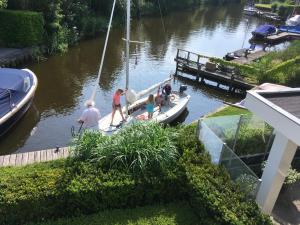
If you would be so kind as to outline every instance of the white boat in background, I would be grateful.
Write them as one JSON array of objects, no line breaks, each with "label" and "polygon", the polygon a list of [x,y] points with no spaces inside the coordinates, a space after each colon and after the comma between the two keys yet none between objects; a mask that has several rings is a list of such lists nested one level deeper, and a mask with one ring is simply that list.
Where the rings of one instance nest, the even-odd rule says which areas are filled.
[{"label": "white boat in background", "polygon": [[185,94],[186,86],[181,86],[179,91],[172,91],[164,105],[162,105],[160,111],[158,105],[154,110],[153,117],[150,119],[148,119],[148,114],[146,110],[145,105],[148,99],[148,95],[154,92],[156,92],[159,87],[165,84],[170,82],[173,78],[169,78],[162,82],[154,85],[147,89],[142,91],[137,94],[132,90],[129,89],[129,53],[130,43],[136,43],[141,44],[142,42],[130,40],[130,0],[127,0],[126,35],[126,39],[122,39],[126,42],[126,85],[125,89],[129,91],[126,92],[126,105],[122,109],[123,113],[127,115],[126,122],[122,121],[122,117],[118,111],[115,112],[113,124],[111,125],[112,113],[108,114],[100,120],[98,124],[99,130],[107,134],[110,134],[117,131],[123,127],[123,125],[128,125],[133,122],[139,120],[149,120],[154,121],[160,123],[169,123],[175,120],[185,109],[189,101],[190,96]]},{"label": "white boat in background", "polygon": [[296,15],[290,18],[286,21],[286,25],[291,26],[299,26],[300,24],[300,15]]},{"label": "white boat in background", "polygon": [[253,15],[257,14],[258,10],[254,7],[250,6],[246,6],[243,10],[244,14],[252,16]]}]

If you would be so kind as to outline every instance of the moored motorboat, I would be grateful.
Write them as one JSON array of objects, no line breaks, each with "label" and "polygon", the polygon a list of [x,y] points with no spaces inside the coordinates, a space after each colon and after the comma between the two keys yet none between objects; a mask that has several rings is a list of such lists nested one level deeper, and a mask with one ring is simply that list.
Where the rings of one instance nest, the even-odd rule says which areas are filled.
[{"label": "moored motorboat", "polygon": [[286,32],[300,34],[300,25],[294,26],[289,26],[281,25],[283,26],[279,26],[278,30],[281,32]]},{"label": "moored motorboat", "polygon": [[257,14],[258,11],[255,7],[249,6],[245,7],[243,10],[244,14],[252,16],[253,15]]},{"label": "moored motorboat", "polygon": [[254,44],[250,44],[252,45],[248,48],[245,48],[237,50],[232,52],[228,52],[223,58],[224,59],[228,61],[229,61],[240,58],[241,57],[247,57],[248,55],[253,53],[256,52],[256,48],[255,50],[256,45]]},{"label": "moored motorboat", "polygon": [[20,119],[27,111],[31,105],[38,83],[37,78],[31,70],[27,69],[16,69],[0,68],[0,137],[4,135],[13,125],[17,123]]},{"label": "moored motorboat", "polygon": [[262,25],[255,29],[252,33],[254,39],[264,39],[268,36],[272,35],[277,34],[278,31],[276,27],[272,25],[266,24],[264,25]]}]

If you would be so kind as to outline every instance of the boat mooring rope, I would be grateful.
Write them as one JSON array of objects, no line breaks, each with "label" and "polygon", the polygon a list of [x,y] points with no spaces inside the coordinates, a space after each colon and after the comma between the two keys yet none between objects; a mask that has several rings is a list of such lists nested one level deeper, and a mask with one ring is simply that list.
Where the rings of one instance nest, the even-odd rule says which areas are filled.
[{"label": "boat mooring rope", "polygon": [[96,84],[92,93],[90,100],[94,101],[95,99],[97,88],[100,81],[100,79],[102,71],[105,55],[110,32],[112,21],[113,16],[116,2],[116,0],[114,0],[111,13],[108,27],[106,37],[104,46],[101,59],[100,66],[98,72],[98,76],[96,82]]}]

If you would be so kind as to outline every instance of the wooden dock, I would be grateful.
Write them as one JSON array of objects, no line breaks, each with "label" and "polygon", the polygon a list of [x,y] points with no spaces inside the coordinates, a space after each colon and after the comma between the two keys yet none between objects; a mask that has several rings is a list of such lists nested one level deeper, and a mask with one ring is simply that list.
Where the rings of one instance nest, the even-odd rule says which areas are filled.
[{"label": "wooden dock", "polygon": [[261,50],[254,52],[247,55],[247,57],[243,56],[239,58],[235,59],[230,62],[232,62],[240,64],[248,64],[262,57],[268,53],[268,52]]},{"label": "wooden dock", "polygon": [[294,39],[300,39],[300,34],[293,33],[287,32],[283,32],[273,35],[271,35],[266,37],[266,41],[268,41],[270,43],[282,42],[282,41]]},{"label": "wooden dock", "polygon": [[0,167],[11,166],[22,166],[35,163],[42,162],[50,161],[59,159],[66,158],[69,156],[69,147],[65,147],[61,148],[51,149],[30,152],[20,153],[13,154],[0,156]]},{"label": "wooden dock", "polygon": [[204,59],[208,62],[209,57],[197,54],[189,51],[178,49],[176,58],[174,59],[177,63],[176,67],[176,71],[175,75],[180,76],[179,71],[196,77],[196,82],[200,82],[205,84],[205,80],[216,82],[216,86],[220,88],[220,84],[224,85],[228,87],[228,91],[234,93],[237,89],[243,92],[247,90],[251,89],[256,86],[243,81],[237,74],[227,72],[223,72],[218,70],[211,70],[205,67],[208,67],[199,60]]}]

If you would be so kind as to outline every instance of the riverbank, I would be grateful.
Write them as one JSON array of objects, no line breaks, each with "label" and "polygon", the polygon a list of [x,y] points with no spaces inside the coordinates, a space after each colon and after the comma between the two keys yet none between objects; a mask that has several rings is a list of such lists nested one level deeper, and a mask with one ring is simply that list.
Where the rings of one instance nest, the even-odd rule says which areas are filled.
[{"label": "riverbank", "polygon": [[2,68],[6,67],[15,68],[21,66],[25,64],[33,61],[40,57],[39,51],[37,47],[28,47],[26,48],[0,48],[0,69],[2,66]]}]

